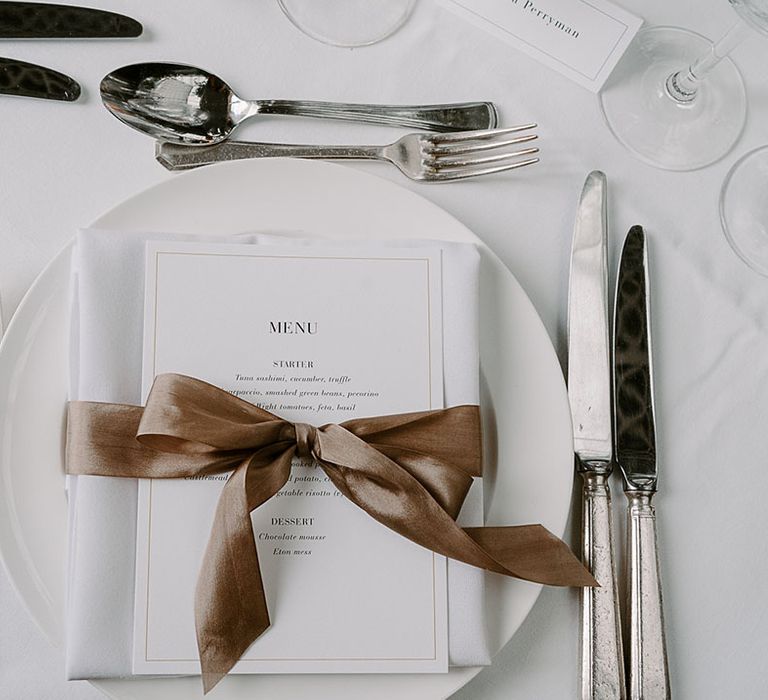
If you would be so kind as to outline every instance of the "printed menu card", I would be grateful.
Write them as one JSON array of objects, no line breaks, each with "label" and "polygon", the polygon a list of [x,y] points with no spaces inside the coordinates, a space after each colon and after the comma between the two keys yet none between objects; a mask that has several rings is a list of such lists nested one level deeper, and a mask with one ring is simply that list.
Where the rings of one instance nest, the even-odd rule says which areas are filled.
[{"label": "printed menu card", "polygon": [[[143,381],[145,398],[155,376],[168,371],[185,374],[210,382],[285,419],[319,425],[354,418],[443,407],[441,251],[437,246],[398,248],[371,245],[348,247],[250,245],[164,241],[147,243]],[[234,673],[321,673],[446,672],[448,665],[446,560],[392,532],[344,498],[312,460],[296,458],[289,481],[278,494],[251,514],[272,624],[235,665]],[[194,625],[194,587],[220,492],[228,474],[185,479],[141,481],[139,489],[133,669],[136,674],[194,674],[200,671]]]}]

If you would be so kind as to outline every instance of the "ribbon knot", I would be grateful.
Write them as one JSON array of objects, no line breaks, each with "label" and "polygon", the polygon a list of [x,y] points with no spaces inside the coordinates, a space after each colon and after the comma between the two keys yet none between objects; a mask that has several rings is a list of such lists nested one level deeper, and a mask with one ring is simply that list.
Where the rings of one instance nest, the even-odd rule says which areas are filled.
[{"label": "ribbon knot", "polygon": [[167,374],[156,377],[146,407],[88,402],[69,403],[66,467],[69,474],[140,478],[174,478],[231,472],[220,496],[195,592],[195,620],[204,691],[212,689],[270,624],[250,512],[276,494],[289,481],[293,456],[313,457],[339,492],[375,519],[410,540],[437,553],[500,574],[555,585],[596,586],[596,582],[563,542],[539,525],[461,528],[454,522],[474,476],[481,475],[481,437],[479,406],[459,406],[441,410],[357,419],[316,428],[303,423],[292,424],[217,387],[183,375]]},{"label": "ribbon knot", "polygon": [[317,433],[317,429],[310,424],[298,422],[294,424],[296,440],[296,454],[299,458],[308,459],[312,459],[314,446]]}]

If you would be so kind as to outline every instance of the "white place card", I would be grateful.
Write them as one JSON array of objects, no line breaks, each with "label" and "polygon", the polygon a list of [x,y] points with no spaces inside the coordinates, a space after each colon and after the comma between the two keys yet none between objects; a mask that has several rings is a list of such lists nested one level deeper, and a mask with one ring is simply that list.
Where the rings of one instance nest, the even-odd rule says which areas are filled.
[{"label": "white place card", "polygon": [[[390,247],[308,248],[173,242],[147,243],[144,381],[145,396],[155,375],[173,371],[204,379],[285,418],[319,425],[357,417],[443,407],[441,277],[441,250],[436,247],[399,249]],[[295,460],[290,480],[278,494],[251,514],[272,624],[235,665],[234,673],[319,673],[446,672],[448,663],[446,559],[391,532],[344,498],[311,460]],[[139,499],[133,671],[138,674],[199,674],[193,612],[194,585],[225,475],[199,479],[141,481]]]},{"label": "white place card", "polygon": [[642,19],[606,0],[440,0],[444,6],[581,85],[595,92],[599,91],[642,24]]}]

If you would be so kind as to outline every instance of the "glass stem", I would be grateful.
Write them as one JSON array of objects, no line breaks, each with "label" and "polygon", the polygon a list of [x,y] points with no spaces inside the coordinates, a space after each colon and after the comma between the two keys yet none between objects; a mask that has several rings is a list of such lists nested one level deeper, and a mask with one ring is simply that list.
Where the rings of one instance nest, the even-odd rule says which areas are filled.
[{"label": "glass stem", "polygon": [[725,57],[750,34],[752,30],[745,22],[739,21],[717,42],[713,44],[709,50],[695,61],[687,68],[674,73],[667,78],[665,86],[667,94],[674,100],[680,103],[691,103],[695,98],[700,84],[719,62]]}]

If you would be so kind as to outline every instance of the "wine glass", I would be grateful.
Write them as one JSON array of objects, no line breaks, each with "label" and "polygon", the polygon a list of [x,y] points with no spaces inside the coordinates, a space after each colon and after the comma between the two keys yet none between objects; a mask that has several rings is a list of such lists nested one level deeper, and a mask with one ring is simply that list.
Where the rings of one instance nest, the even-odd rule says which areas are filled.
[{"label": "wine glass", "polygon": [[768,146],[763,146],[746,154],[736,162],[727,175],[722,187],[719,205],[721,222],[727,238],[735,252],[754,270],[764,276],[768,276],[768,189]]},{"label": "wine glass", "polygon": [[694,32],[674,27],[653,27],[640,31],[619,65],[615,74],[600,96],[604,116],[615,137],[638,158],[652,165],[668,170],[693,170],[715,162],[729,151],[741,133],[746,117],[747,101],[743,81],[737,67],[727,56],[754,28],[768,35],[768,0],[728,0],[740,17],[739,21],[715,44]]},{"label": "wine glass", "polygon": [[385,39],[396,31],[405,23],[412,13],[416,0],[278,0],[280,7],[293,24],[310,37],[327,44],[344,47],[355,47],[371,45]]}]

